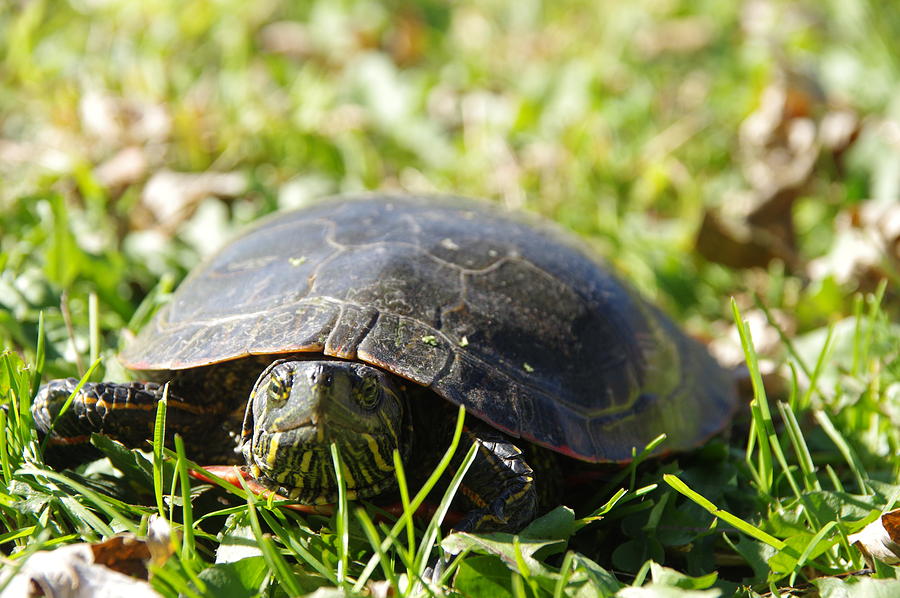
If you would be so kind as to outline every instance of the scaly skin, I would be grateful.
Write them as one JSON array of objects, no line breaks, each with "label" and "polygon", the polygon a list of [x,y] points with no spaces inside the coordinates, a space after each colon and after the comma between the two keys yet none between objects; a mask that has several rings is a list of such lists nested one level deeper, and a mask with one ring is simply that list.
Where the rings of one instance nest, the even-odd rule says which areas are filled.
[{"label": "scaly skin", "polygon": [[[147,441],[152,439],[158,401],[163,397],[164,385],[153,382],[107,383],[87,383],[79,390],[67,411],[60,418],[58,414],[79,383],[74,377],[52,381],[41,387],[32,406],[32,412],[38,432],[45,435],[56,421],[48,445],[48,458],[57,464],[70,465],[96,458],[98,454],[89,443],[91,433],[103,434],[134,448],[149,449]],[[227,461],[234,461],[221,446],[209,451],[210,438],[222,430],[223,412],[210,406],[188,401],[170,391],[167,397],[166,437],[169,442],[175,433],[184,437],[192,452],[207,458],[214,457]]]},{"label": "scaly skin", "polygon": [[[423,481],[447,445],[453,410],[442,400],[416,387],[410,392],[399,378],[366,364],[337,360],[292,359],[275,361],[259,376],[247,404],[240,447],[250,473],[260,484],[309,505],[335,503],[338,493],[330,449],[332,442],[338,446],[344,467],[343,476],[350,499],[370,498],[396,489],[392,452],[397,449],[414,484]],[[157,402],[162,397],[162,386],[153,382],[113,383],[87,383],[76,395],[69,410],[58,419],[59,411],[78,383],[73,379],[52,381],[40,389],[32,408],[38,430],[46,435],[55,419],[50,445],[69,463],[90,456],[79,448],[87,446],[91,432],[107,435],[133,447],[145,448],[146,439],[151,438]],[[461,485],[457,504],[465,513],[456,530],[519,530],[537,514],[537,495],[531,471],[521,452],[504,434],[477,420],[467,426],[450,471],[457,467],[473,442],[479,444],[476,457]],[[212,401],[189,400],[177,387],[168,394],[167,426],[169,439],[174,432],[191,439],[200,452],[234,454],[231,448],[209,447],[217,432],[221,437],[222,412],[211,412]]]}]

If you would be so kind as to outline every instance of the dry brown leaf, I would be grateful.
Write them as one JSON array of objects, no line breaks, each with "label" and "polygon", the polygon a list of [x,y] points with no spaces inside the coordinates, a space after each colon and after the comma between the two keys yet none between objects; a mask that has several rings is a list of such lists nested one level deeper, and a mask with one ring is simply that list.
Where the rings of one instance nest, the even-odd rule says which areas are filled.
[{"label": "dry brown leaf", "polygon": [[136,146],[130,146],[123,149],[97,167],[94,172],[99,183],[108,189],[124,187],[137,182],[145,177],[148,169],[148,161],[142,149]]},{"label": "dry brown leaf", "polygon": [[809,276],[817,280],[831,275],[837,282],[844,284],[859,280],[863,288],[870,288],[886,276],[884,269],[885,262],[892,262],[895,268],[900,261],[900,204],[893,201],[869,200],[862,203],[853,210],[840,214],[835,220],[835,241],[829,253],[811,262],[808,267]]},{"label": "dry brown leaf", "polygon": [[261,45],[265,51],[275,54],[280,54],[294,58],[305,59],[313,53],[313,47],[307,27],[302,23],[294,21],[278,21],[267,25],[261,29],[259,36]]},{"label": "dry brown leaf", "polygon": [[714,24],[707,16],[693,16],[668,20],[640,30],[634,38],[634,42],[637,50],[645,59],[652,59],[662,54],[673,53],[685,54],[697,51],[707,46],[712,41],[716,28]]},{"label": "dry brown leaf", "polygon": [[895,201],[869,200],[861,204],[858,208],[858,216],[859,226],[865,231],[871,231],[877,236],[879,245],[885,254],[895,259],[900,259],[900,204]]},{"label": "dry brown leaf", "polygon": [[172,125],[171,118],[164,106],[157,103],[130,98],[122,98],[98,91],[88,91],[83,95],[79,104],[79,110],[82,128],[89,134],[110,145],[139,144],[164,141],[169,135]]},{"label": "dry brown leaf", "polygon": [[756,202],[748,216],[762,222],[785,214],[808,180],[819,155],[820,147],[817,137],[816,115],[824,104],[824,98],[815,81],[809,77],[789,70],[783,70],[776,75],[773,81],[763,92],[759,107],[744,120],[739,131],[740,162],[747,181],[756,194]]},{"label": "dry brown leaf", "polygon": [[858,138],[861,128],[861,123],[856,113],[848,109],[835,109],[824,116],[819,126],[819,137],[823,147],[836,154],[840,154],[845,150]]},{"label": "dry brown leaf", "polygon": [[390,598],[396,595],[396,592],[390,582],[383,580],[371,580],[365,584],[372,598]]},{"label": "dry brown leaf", "polygon": [[30,555],[24,563],[5,561],[3,571],[0,575],[0,587],[6,586],[0,594],[0,598],[29,598],[33,596],[52,596],[56,598],[119,598],[124,595],[133,598],[155,598],[160,595],[147,583],[148,573],[147,564],[153,560],[159,564],[163,562],[152,558],[154,550],[161,556],[158,540],[139,540],[132,534],[120,534],[102,542],[93,544],[81,543],[62,547],[52,551],[40,551]]},{"label": "dry brown leaf", "polygon": [[146,541],[151,555],[150,562],[156,566],[161,566],[175,553],[176,547],[176,543],[179,538],[177,533],[173,538],[173,531],[167,520],[154,514],[149,521]]},{"label": "dry brown leaf", "polygon": [[56,172],[67,172],[72,168],[73,160],[64,143],[56,143],[63,136],[50,132],[45,136],[51,139],[42,138],[37,141],[17,141],[0,139],[0,168],[16,168],[26,164],[35,165]]},{"label": "dry brown leaf", "polygon": [[182,173],[166,170],[162,170],[153,175],[145,186],[142,195],[142,205],[147,208],[161,228],[171,231],[176,229],[179,224],[190,216],[198,204],[207,197],[235,197],[245,192],[247,185],[247,180],[244,174],[235,172],[229,173],[210,172],[198,173]]},{"label": "dry brown leaf", "polygon": [[780,244],[764,231],[754,231],[749,225],[737,219],[725,220],[718,211],[707,209],[697,234],[696,248],[699,253],[711,261],[735,268],[763,267],[775,258],[792,259],[789,251],[778,251]]},{"label": "dry brown leaf", "polygon": [[400,11],[394,16],[393,29],[388,40],[389,49],[394,62],[401,66],[407,66],[420,60],[427,46],[427,35],[426,26],[418,12],[410,8]]},{"label": "dry brown leaf", "polygon": [[821,155],[827,152],[833,165],[859,134],[859,122],[854,112],[844,108],[832,108],[813,77],[784,68],[761,94],[759,107],[742,122],[739,134],[739,161],[750,190],[733,194],[741,201],[725,201],[716,212],[707,213],[698,235],[697,248],[707,259],[733,267],[764,266],[777,257],[794,270],[803,268],[797,253],[793,216],[793,203],[807,190]]},{"label": "dry brown leaf", "polygon": [[113,570],[128,576],[140,579],[148,579],[147,563],[152,555],[146,541],[139,540],[131,534],[114,536],[103,542],[89,545],[92,550],[95,564],[103,565]]},{"label": "dry brown leaf", "polygon": [[895,509],[882,514],[876,521],[868,525],[859,532],[848,537],[850,543],[858,549],[862,554],[870,568],[874,568],[874,559],[891,565],[900,563],[900,509]]}]

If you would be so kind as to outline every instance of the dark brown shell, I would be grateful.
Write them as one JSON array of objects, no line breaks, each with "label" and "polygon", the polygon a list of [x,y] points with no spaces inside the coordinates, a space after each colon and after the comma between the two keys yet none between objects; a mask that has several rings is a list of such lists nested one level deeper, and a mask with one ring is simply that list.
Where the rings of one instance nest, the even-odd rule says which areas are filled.
[{"label": "dark brown shell", "polygon": [[625,460],[662,432],[669,436],[662,450],[682,450],[696,445],[723,427],[733,412],[735,397],[730,378],[710,357],[703,346],[688,337],[564,233],[482,203],[454,198],[422,198],[400,195],[374,195],[357,198],[336,198],[306,209],[273,215],[234,240],[192,273],[122,357],[127,366],[141,370],[176,370],[193,368],[255,354],[313,352],[370,363],[429,388],[496,427],[571,456],[590,461]]}]

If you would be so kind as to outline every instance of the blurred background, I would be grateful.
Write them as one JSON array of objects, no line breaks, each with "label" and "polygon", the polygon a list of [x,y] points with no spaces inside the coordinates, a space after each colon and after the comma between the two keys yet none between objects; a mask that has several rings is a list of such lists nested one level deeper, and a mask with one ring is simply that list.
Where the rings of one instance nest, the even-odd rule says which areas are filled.
[{"label": "blurred background", "polygon": [[375,1],[101,0],[13,0],[0,7],[0,336],[5,348],[34,349],[39,312],[44,311],[50,374],[83,369],[89,356],[115,351],[124,327],[136,328],[192,266],[250,220],[336,192],[383,189],[475,195],[544,215],[575,231],[696,335],[715,340],[722,360],[736,362],[728,298],[734,296],[753,325],[759,351],[778,357],[779,341],[769,320],[792,336],[817,331],[853,312],[853,295],[887,280],[885,306],[896,313],[900,177],[900,8],[888,0],[778,1],[584,0]]}]

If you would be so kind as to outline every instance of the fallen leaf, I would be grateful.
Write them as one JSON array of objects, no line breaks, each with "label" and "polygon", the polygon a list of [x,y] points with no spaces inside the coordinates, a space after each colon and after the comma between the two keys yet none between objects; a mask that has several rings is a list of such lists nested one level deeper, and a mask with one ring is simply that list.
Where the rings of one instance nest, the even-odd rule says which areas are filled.
[{"label": "fallen leaf", "polygon": [[791,248],[794,243],[792,226],[786,226],[785,221],[790,222],[793,202],[803,191],[811,176],[820,152],[815,117],[824,103],[824,97],[813,77],[783,68],[763,92],[757,109],[746,118],[739,130],[740,163],[746,180],[753,190],[755,198],[745,216],[747,222],[758,228],[771,231]]},{"label": "fallen leaf", "polygon": [[172,123],[170,115],[162,104],[131,98],[124,98],[100,91],[91,90],[84,93],[79,103],[79,113],[82,127],[85,132],[111,145],[139,144],[164,141],[171,131]]},{"label": "fallen leaf", "polygon": [[278,21],[269,24],[262,28],[259,34],[261,46],[265,51],[275,54],[279,54],[300,59],[308,58],[313,52],[313,45],[307,27],[302,23],[294,21]]},{"label": "fallen leaf", "polygon": [[150,555],[147,541],[138,539],[130,534],[123,534],[96,544],[80,543],[58,548],[52,551],[39,551],[29,556],[24,563],[3,559],[3,569],[0,573],[0,598],[30,598],[34,596],[52,596],[56,598],[118,598],[125,596],[132,598],[156,598],[160,596],[147,581],[147,565]]},{"label": "fallen leaf", "polygon": [[695,52],[702,49],[710,44],[716,31],[715,24],[706,16],[692,16],[664,21],[638,31],[634,39],[635,46],[639,53],[646,59],[651,59],[663,54],[685,54]]},{"label": "fallen leaf", "polygon": [[881,515],[877,520],[869,524],[859,532],[848,536],[850,543],[858,549],[862,554],[870,568],[874,568],[874,558],[890,565],[900,563],[900,509],[895,509]]},{"label": "fallen leaf", "polygon": [[387,42],[392,58],[397,65],[406,66],[413,64],[421,59],[427,46],[428,41],[426,27],[420,14],[410,7],[416,6],[412,3],[408,9],[397,11],[393,19],[393,27]]},{"label": "fallen leaf", "polygon": [[396,592],[390,582],[383,580],[371,580],[367,582],[366,587],[370,595],[374,598],[389,598],[396,595]]},{"label": "fallen leaf", "polygon": [[761,95],[758,107],[745,119],[740,128],[738,159],[749,189],[734,193],[716,209],[707,211],[697,237],[697,250],[711,261],[738,268],[765,266],[774,259],[780,259],[792,270],[802,269],[801,257],[796,250],[796,235],[793,219],[794,201],[806,192],[821,156],[827,154],[831,164],[840,165],[839,157],[859,135],[860,121],[852,110],[831,105],[813,76],[786,67],[778,71]]},{"label": "fallen leaf", "polygon": [[812,279],[819,280],[829,275],[842,285],[858,280],[860,288],[872,288],[887,275],[885,268],[886,261],[892,261],[895,268],[900,264],[900,204],[894,201],[869,200],[862,203],[852,210],[839,214],[834,220],[835,242],[828,253],[810,262],[807,270]]},{"label": "fallen leaf", "polygon": [[94,171],[95,176],[100,184],[107,188],[120,188],[138,182],[146,175],[148,167],[148,161],[143,151],[138,146],[130,146],[123,149],[97,167]]},{"label": "fallen leaf", "polygon": [[865,231],[871,231],[875,233],[878,239],[878,243],[883,253],[895,259],[900,260],[900,204],[893,200],[888,201],[880,200],[869,200],[861,204],[858,209],[859,226]]},{"label": "fallen leaf", "polygon": [[89,545],[93,553],[93,563],[103,565],[113,570],[128,576],[140,579],[148,579],[147,563],[151,557],[151,553],[146,541],[142,541],[131,535],[122,535],[112,537],[105,541]]},{"label": "fallen leaf", "polygon": [[167,520],[154,514],[149,521],[146,541],[150,554],[150,563],[156,566],[161,566],[176,552],[176,543],[178,536],[173,536],[173,531]]},{"label": "fallen leaf", "polygon": [[842,153],[858,138],[860,131],[860,122],[856,113],[848,109],[837,109],[825,114],[819,126],[819,138],[823,146],[836,155]]},{"label": "fallen leaf", "polygon": [[163,170],[153,175],[145,186],[142,195],[142,205],[147,208],[161,228],[171,231],[191,215],[198,204],[207,197],[234,197],[243,193],[247,187],[247,180],[244,174],[235,172],[225,173],[218,172],[186,173]]},{"label": "fallen leaf", "polygon": [[764,267],[773,259],[780,258],[786,261],[792,259],[791,251],[780,250],[780,245],[775,238],[764,232],[755,231],[746,223],[737,218],[726,219],[719,210],[708,209],[705,213],[696,237],[695,245],[698,252],[708,260],[734,268]]}]

